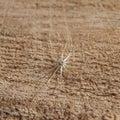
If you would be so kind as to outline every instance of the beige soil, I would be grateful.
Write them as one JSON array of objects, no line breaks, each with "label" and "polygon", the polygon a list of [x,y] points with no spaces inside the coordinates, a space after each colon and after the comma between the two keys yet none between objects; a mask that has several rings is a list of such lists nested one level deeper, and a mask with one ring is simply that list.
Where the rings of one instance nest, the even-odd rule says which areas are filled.
[{"label": "beige soil", "polygon": [[[0,0],[0,119],[3,120],[120,120],[120,47],[120,0],[48,0]],[[59,69],[54,73],[54,68],[61,58],[63,52],[64,59],[71,52],[71,56],[67,61],[67,67],[63,68],[62,77]],[[46,82],[49,78],[51,77],[50,81]]]}]

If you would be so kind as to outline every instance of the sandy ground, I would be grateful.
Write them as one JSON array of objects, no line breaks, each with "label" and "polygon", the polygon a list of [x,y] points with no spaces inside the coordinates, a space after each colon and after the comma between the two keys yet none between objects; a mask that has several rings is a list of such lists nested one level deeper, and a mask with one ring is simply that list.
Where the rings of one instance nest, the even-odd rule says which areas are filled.
[{"label": "sandy ground", "polygon": [[[47,0],[0,0],[0,119],[3,120],[120,120],[120,46],[120,0]],[[65,59],[70,53],[70,57],[66,61],[67,66],[64,69],[62,63],[60,66],[59,62],[62,58]],[[59,68],[55,71],[56,64]],[[60,68],[63,68],[61,72]]]}]

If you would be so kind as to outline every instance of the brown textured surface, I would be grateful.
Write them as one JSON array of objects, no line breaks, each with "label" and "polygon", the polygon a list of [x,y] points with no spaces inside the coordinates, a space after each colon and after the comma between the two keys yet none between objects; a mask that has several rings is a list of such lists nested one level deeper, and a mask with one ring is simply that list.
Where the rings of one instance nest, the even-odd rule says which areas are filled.
[{"label": "brown textured surface", "polygon": [[[118,0],[67,0],[61,1],[63,0],[0,0],[0,116],[2,120],[16,120],[20,119],[43,120],[63,119],[68,120],[119,120],[120,110],[120,37],[120,1]],[[63,70],[63,76],[61,80],[59,70],[52,77],[50,83],[44,84],[49,77],[56,63],[60,59],[65,43],[66,47],[64,53],[66,57],[69,53],[73,53],[68,61],[68,67]],[[34,98],[32,102],[30,98]]]}]

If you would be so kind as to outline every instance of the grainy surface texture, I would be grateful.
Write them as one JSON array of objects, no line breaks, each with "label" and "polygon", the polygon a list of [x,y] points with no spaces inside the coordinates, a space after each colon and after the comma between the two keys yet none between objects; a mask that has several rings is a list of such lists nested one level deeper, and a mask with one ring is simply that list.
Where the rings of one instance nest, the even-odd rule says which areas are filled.
[{"label": "grainy surface texture", "polygon": [[[0,120],[120,120],[120,46],[120,0],[0,0]],[[63,60],[70,54],[69,58],[65,60],[67,66],[63,66],[65,61],[60,62],[63,56]]]}]

